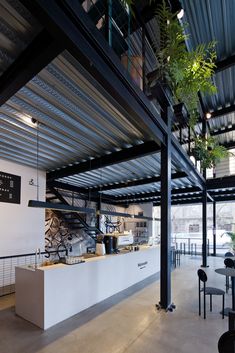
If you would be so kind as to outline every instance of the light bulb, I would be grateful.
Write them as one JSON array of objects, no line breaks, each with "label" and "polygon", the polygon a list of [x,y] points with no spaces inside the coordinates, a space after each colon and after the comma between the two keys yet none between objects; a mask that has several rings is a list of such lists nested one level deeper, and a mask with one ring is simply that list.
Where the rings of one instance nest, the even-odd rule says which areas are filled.
[{"label": "light bulb", "polygon": [[184,10],[182,9],[178,12],[177,17],[178,19],[182,19],[184,15]]}]

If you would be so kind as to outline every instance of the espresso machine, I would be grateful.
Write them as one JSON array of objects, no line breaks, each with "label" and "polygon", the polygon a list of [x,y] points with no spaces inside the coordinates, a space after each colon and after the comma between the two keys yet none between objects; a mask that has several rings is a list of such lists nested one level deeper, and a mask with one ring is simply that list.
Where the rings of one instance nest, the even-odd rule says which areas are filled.
[{"label": "espresso machine", "polygon": [[117,242],[116,237],[111,234],[106,234],[104,237],[104,242],[105,246],[106,254],[111,254],[116,252],[117,250]]},{"label": "espresso machine", "polygon": [[107,254],[117,253],[121,250],[120,249],[124,248],[133,244],[134,240],[133,235],[129,232],[125,232],[123,233],[113,233],[107,234],[104,236],[104,240],[105,248]]}]

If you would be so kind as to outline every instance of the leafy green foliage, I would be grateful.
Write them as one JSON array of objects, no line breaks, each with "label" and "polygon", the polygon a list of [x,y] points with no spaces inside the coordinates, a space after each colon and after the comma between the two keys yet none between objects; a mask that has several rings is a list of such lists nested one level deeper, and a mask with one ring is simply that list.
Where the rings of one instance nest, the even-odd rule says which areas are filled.
[{"label": "leafy green foliage", "polygon": [[226,232],[229,237],[230,235],[231,240],[230,242],[225,244],[226,245],[232,246],[231,247],[231,248],[234,252],[235,250],[235,233],[233,232]]},{"label": "leafy green foliage", "polygon": [[121,2],[124,6],[128,6],[131,7],[133,5],[134,1],[135,0],[120,0]]},{"label": "leafy green foliage", "polygon": [[218,141],[213,137],[210,136],[206,138],[201,137],[197,137],[195,140],[194,155],[196,159],[201,161],[201,166],[203,169],[210,168],[214,167],[220,160],[224,158],[229,157],[230,153],[228,152],[224,146],[219,145]]},{"label": "leafy green foliage", "polygon": [[129,7],[129,8],[131,11],[132,13],[132,7],[134,4],[134,0],[120,0],[120,1],[124,7]]},{"label": "leafy green foliage", "polygon": [[184,102],[191,117],[190,125],[193,127],[197,121],[199,100],[198,93],[199,91],[205,94],[212,94],[216,93],[216,88],[211,80],[215,67],[216,53],[215,48],[216,42],[211,42],[208,44],[200,44],[193,50],[189,52],[186,47],[185,42],[188,38],[184,31],[188,24],[182,25],[180,24],[175,14],[172,14],[164,1],[159,7],[156,14],[160,29],[160,46],[156,51],[156,55],[158,63],[157,74],[159,79],[165,79],[168,83],[171,89],[176,102]]},{"label": "leafy green foliage", "polygon": [[[216,67],[215,63],[216,59],[216,42],[213,41],[207,44],[200,44],[193,51],[188,51],[185,43],[189,37],[186,33],[187,24],[181,25],[177,18],[176,14],[172,14],[165,1],[163,0],[162,4],[157,7],[156,15],[159,26],[160,34],[160,41],[158,37],[154,44],[157,61],[156,76],[155,80],[160,80],[169,84],[176,104],[182,102],[184,103],[190,116],[189,126],[193,129],[197,122],[199,113],[198,114],[199,98],[198,93],[213,95],[217,90],[212,81],[212,77]],[[222,159],[227,157],[231,154],[212,137],[202,138],[204,137],[195,137],[195,143],[194,154],[196,159],[201,161],[201,168],[212,168]],[[120,0],[125,4],[131,6],[135,0]],[[156,2],[153,0],[149,0],[150,5]]]},{"label": "leafy green foliage", "polygon": [[[187,109],[190,116],[189,125],[192,129],[196,125],[198,118],[199,97],[198,95],[199,91],[204,95],[208,94],[210,95],[215,94],[217,90],[212,81],[212,77],[216,67],[215,63],[216,59],[216,42],[214,41],[207,44],[200,44],[193,51],[188,51],[185,43],[189,37],[186,33],[187,24],[181,25],[177,18],[176,14],[172,14],[165,1],[158,7],[156,15],[160,31],[160,46],[156,44],[156,56],[158,64],[157,69],[157,75],[156,79],[160,79],[167,82],[171,89],[176,103],[183,102]],[[229,156],[229,152],[212,137],[203,138],[201,137],[195,137],[195,143],[194,154],[196,159],[201,161],[201,168],[212,168],[222,159]]]}]

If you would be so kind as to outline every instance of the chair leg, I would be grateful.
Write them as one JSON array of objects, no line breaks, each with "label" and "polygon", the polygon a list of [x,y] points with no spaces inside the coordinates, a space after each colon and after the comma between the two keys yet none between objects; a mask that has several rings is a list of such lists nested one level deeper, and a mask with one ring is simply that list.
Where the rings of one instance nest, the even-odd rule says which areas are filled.
[{"label": "chair leg", "polygon": [[225,299],[223,294],[222,299],[222,319],[224,319],[224,313]]},{"label": "chair leg", "polygon": [[212,295],[210,293],[210,312],[212,312]]},{"label": "chair leg", "polygon": [[229,285],[229,278],[230,277],[226,276],[226,293],[228,293]]},{"label": "chair leg", "polygon": [[205,286],[205,282],[204,284],[203,292],[204,302],[204,319],[206,319],[206,301]]},{"label": "chair leg", "polygon": [[199,286],[198,284],[199,291],[198,296],[199,294],[199,316],[201,316],[201,297],[200,284],[200,279],[199,282]]}]

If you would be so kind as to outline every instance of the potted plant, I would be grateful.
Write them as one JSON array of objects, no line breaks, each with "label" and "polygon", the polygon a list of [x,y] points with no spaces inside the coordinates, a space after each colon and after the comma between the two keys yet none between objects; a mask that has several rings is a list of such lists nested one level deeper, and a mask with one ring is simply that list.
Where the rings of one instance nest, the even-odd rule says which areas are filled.
[{"label": "potted plant", "polygon": [[[158,100],[159,86],[161,86],[161,93],[160,95],[162,103],[162,91],[167,86],[170,88],[174,102],[173,106],[176,120],[180,125],[188,124],[193,131],[198,119],[199,97],[198,93],[213,95],[217,90],[212,80],[214,72],[216,58],[215,41],[198,45],[194,50],[188,51],[185,44],[189,36],[186,32],[187,24],[180,24],[175,13],[173,15],[164,0],[161,6],[159,6],[156,14],[159,26],[160,36],[160,44],[155,42],[156,51],[157,65],[156,69],[151,77],[150,85],[153,95],[155,91]],[[220,145],[214,137],[198,137],[194,132],[194,157],[201,162],[201,168],[212,168],[222,159],[230,155],[226,148]]]},{"label": "potted plant", "polygon": [[201,168],[204,169],[211,168],[215,166],[220,160],[229,156],[231,152],[228,152],[224,146],[219,145],[218,141],[213,137],[209,136],[210,137],[196,137],[194,141],[195,145],[193,150],[193,154],[196,159],[197,160],[201,161]]},{"label": "potted plant", "polygon": [[229,236],[231,240],[228,242],[223,245],[229,245],[233,253],[235,253],[235,233],[233,232],[226,232],[226,236],[227,235]]},{"label": "potted plant", "polygon": [[211,80],[215,67],[216,54],[215,47],[215,42],[211,42],[207,44],[198,45],[195,49],[189,52],[186,47],[185,43],[189,36],[184,33],[188,24],[181,25],[178,20],[176,14],[172,14],[164,0],[161,6],[159,6],[156,13],[160,34],[160,42],[154,43],[156,50],[157,66],[153,73],[149,75],[150,92],[156,93],[156,85],[164,89],[167,85],[170,89],[175,103],[176,114],[178,117],[184,102],[186,108],[184,111],[183,118],[186,119],[190,116],[189,126],[193,127],[196,124],[198,116],[198,111],[199,99],[198,95],[199,91],[205,94],[215,94],[216,88]]}]

